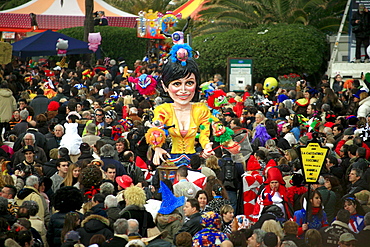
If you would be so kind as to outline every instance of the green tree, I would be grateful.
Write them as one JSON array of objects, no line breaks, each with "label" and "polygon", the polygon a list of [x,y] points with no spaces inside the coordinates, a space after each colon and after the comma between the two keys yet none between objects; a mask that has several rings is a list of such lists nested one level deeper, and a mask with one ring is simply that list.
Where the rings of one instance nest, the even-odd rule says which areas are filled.
[{"label": "green tree", "polygon": [[253,75],[255,80],[269,76],[275,76],[292,73],[296,73],[300,74],[307,73],[312,75],[316,73],[321,74],[325,69],[327,58],[328,47],[325,34],[313,27],[307,26],[300,24],[269,24],[250,29],[235,29],[222,33],[198,36],[193,41],[193,48],[201,53],[198,62],[203,78],[208,78],[213,74],[217,73],[226,74],[227,57],[248,57],[253,59]]},{"label": "green tree", "polygon": [[197,34],[203,34],[221,32],[236,28],[241,28],[245,29],[258,26],[262,24],[277,23],[284,23],[291,24],[300,23],[306,25],[312,25],[321,30],[327,32],[334,32],[338,30],[340,23],[346,0],[212,0],[204,5],[200,13],[203,19],[197,28]]},{"label": "green tree", "polygon": [[[147,39],[138,38],[136,34],[136,29],[119,27],[103,26],[95,26],[95,32],[100,32],[102,39],[101,46],[104,57],[108,57],[116,59],[119,57],[123,57],[126,61],[130,68],[132,66],[136,59],[141,59],[145,55],[146,49],[146,45]],[[83,40],[84,32],[84,27],[76,27],[59,30],[58,32],[62,33],[71,37],[81,40]]]}]

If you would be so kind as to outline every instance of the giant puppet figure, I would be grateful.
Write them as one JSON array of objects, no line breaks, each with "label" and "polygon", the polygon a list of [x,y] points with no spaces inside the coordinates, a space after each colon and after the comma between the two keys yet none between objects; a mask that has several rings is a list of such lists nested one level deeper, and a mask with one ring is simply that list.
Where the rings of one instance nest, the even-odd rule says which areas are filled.
[{"label": "giant puppet figure", "polygon": [[[188,164],[192,155],[196,153],[194,146],[197,133],[199,131],[199,142],[203,149],[202,156],[205,158],[215,153],[212,150],[212,144],[209,139],[210,131],[210,124],[209,119],[213,118],[209,109],[204,103],[195,102],[198,98],[198,90],[200,79],[200,75],[197,63],[193,60],[190,46],[183,43],[178,43],[172,47],[171,55],[164,65],[162,72],[162,86],[165,92],[167,92],[172,99],[173,103],[165,103],[160,105],[155,108],[153,122],[156,127],[152,127],[146,134],[146,139],[155,151],[153,159],[153,164],[158,165],[167,158],[178,166],[184,164]],[[165,138],[165,133],[160,126],[167,126],[169,135],[172,140],[172,148],[169,154],[162,146]]]}]

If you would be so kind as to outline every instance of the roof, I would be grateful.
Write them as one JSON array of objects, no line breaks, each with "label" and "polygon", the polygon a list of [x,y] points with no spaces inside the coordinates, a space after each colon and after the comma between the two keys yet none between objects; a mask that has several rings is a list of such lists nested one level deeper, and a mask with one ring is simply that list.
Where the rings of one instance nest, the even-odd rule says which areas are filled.
[{"label": "roof", "polygon": [[[63,6],[61,6],[60,0],[33,0],[18,7],[2,11],[0,11],[0,31],[11,31],[11,29],[25,29],[31,30],[31,20],[29,14],[32,13],[37,14],[36,19],[38,24],[38,28],[42,30],[46,30],[50,29],[55,30],[79,26],[84,26],[85,10],[85,0],[64,0]],[[94,11],[104,11],[110,26],[128,27],[133,28],[136,24],[136,20],[137,16],[120,10],[115,8],[101,0],[94,0]]]}]

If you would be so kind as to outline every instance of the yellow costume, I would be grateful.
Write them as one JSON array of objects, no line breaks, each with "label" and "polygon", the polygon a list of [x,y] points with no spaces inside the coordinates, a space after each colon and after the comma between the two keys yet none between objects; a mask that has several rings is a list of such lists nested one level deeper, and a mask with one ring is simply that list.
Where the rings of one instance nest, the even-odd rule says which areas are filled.
[{"label": "yellow costume", "polygon": [[[180,132],[178,121],[172,103],[166,103],[160,105],[155,108],[153,122],[158,120],[162,123],[167,126],[175,125],[175,127],[169,128],[168,131],[172,139],[172,147],[171,154],[192,154],[196,152],[194,147],[195,145],[195,138],[199,128],[200,131],[199,142],[204,150],[206,144],[210,142],[209,140],[210,130],[210,125],[209,118],[214,118],[211,113],[207,107],[204,103],[192,103],[192,106],[190,118],[190,125],[184,138]],[[201,125],[204,126],[200,128]]]}]

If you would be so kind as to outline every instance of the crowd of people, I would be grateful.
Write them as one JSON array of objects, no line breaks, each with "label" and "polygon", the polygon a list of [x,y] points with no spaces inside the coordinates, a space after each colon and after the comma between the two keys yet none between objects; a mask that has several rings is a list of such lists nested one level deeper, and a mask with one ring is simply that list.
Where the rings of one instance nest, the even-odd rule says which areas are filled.
[{"label": "crowd of people", "polygon": [[[244,93],[227,92],[221,76],[215,75],[211,87],[225,91],[227,100],[212,118],[206,104],[206,94],[200,88],[197,66],[188,59],[186,67],[190,69],[177,77],[170,73],[183,73],[174,69],[170,71],[165,65],[136,61],[131,74],[123,58],[98,61],[94,67],[80,61],[70,69],[48,63],[28,64],[18,61],[2,68],[0,90],[0,157],[2,173],[0,177],[0,246],[262,246],[367,246],[370,223],[370,172],[369,168],[370,146],[369,138],[370,102],[366,76],[363,83],[352,79],[344,80],[338,74],[331,89],[326,75],[315,85],[304,80],[298,81],[294,88],[279,88],[268,95],[263,94],[263,83],[247,86]],[[312,140],[329,149],[317,183],[306,185],[299,148],[306,145]],[[217,132],[206,126],[209,119],[231,130],[233,139],[242,145],[242,159],[211,134]],[[134,78],[142,77],[159,80],[153,94],[142,95]],[[154,133],[154,138],[160,138],[164,145],[158,145],[146,135],[152,126],[158,126],[157,121],[166,121],[163,130],[166,136]],[[159,162],[166,167],[166,157],[181,161],[173,175],[165,175],[158,167]],[[149,85],[140,84],[142,91]],[[178,94],[179,90],[192,92]],[[184,159],[182,152],[190,155]]]}]

